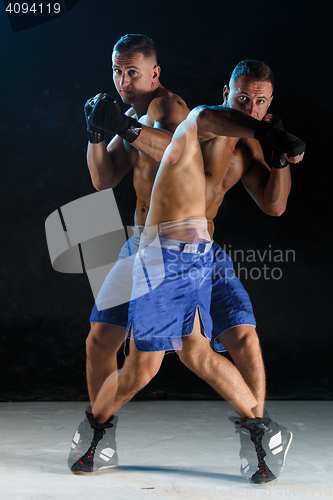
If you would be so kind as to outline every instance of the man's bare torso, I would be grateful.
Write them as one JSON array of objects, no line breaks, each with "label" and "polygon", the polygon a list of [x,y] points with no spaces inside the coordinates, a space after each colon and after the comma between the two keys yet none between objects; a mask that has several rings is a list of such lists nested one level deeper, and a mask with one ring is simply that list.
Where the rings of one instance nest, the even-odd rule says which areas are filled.
[{"label": "man's bare torso", "polygon": [[[206,206],[206,213],[209,231],[212,237],[214,230],[213,218],[214,219],[227,191],[239,181],[250,165],[253,156],[251,144],[253,139],[238,139],[227,137],[216,137],[201,143],[202,154],[204,158],[206,186],[205,190]],[[126,150],[133,171],[133,182],[137,197],[135,222],[139,225],[144,225],[148,213],[152,189],[159,166],[159,162],[155,161],[150,157],[140,152],[128,143],[124,142]],[[156,128],[162,128],[160,124],[155,122],[150,116],[148,107],[147,114],[139,120],[144,124]],[[160,86],[155,96],[155,100],[166,95],[179,99],[179,103],[184,104],[183,100]]]},{"label": "man's bare torso", "polygon": [[206,205],[206,217],[208,221],[208,227],[211,237],[214,232],[214,225],[213,221],[223,201],[225,195],[242,177],[249,167],[253,156],[252,147],[254,139],[238,139],[227,137],[217,137],[201,143],[201,147],[204,161],[204,166],[206,181],[205,197]]},{"label": "man's bare torso", "polygon": [[[156,161],[149,156],[140,152],[128,143],[124,142],[125,147],[128,158],[133,170],[133,182],[137,198],[136,206],[135,223],[138,225],[144,225],[145,223],[149,208],[152,189],[160,163]],[[154,98],[148,108],[147,114],[140,118],[140,122],[148,126],[160,129],[163,129],[162,124],[154,120],[151,115],[150,111],[153,101],[160,98],[169,98],[174,100],[181,106],[186,108],[185,102],[179,97],[162,87],[158,87]],[[134,111],[130,110],[129,114],[134,117]],[[174,129],[169,132],[173,132],[178,124],[176,123]]]}]

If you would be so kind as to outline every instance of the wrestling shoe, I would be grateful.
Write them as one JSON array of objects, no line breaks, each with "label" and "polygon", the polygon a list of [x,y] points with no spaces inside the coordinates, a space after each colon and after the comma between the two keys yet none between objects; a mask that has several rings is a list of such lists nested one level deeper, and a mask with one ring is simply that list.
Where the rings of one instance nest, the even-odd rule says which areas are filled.
[{"label": "wrestling shoe", "polygon": [[[263,447],[266,453],[265,460],[269,468],[277,478],[281,473],[285,463],[286,456],[289,450],[293,437],[291,432],[270,419],[266,409],[263,416],[266,422],[270,421],[262,439]],[[249,429],[241,426],[240,417],[228,417],[234,423],[236,432],[239,434],[241,447],[240,452],[241,464],[240,471],[243,478],[249,481],[257,469],[257,458],[255,450],[251,441],[250,433]]]},{"label": "wrestling shoe", "polygon": [[255,447],[255,451],[257,456],[257,468],[255,473],[251,476],[250,480],[253,484],[257,484],[259,485],[274,481],[277,478],[269,468],[265,460],[266,452],[264,448],[262,443],[263,437],[269,426],[272,421],[268,418],[246,418],[242,421],[241,427],[248,430],[250,434],[250,438]]},{"label": "wrestling shoe", "polygon": [[242,427],[241,424],[240,417],[229,417],[229,420],[234,423],[236,433],[238,433],[240,438],[240,446],[241,446],[239,454],[241,460],[240,471],[241,474],[244,479],[249,481],[254,473],[256,472],[258,464],[258,460],[257,455],[255,449],[251,440],[250,431],[247,429]]},{"label": "wrestling shoe", "polygon": [[292,433],[284,427],[271,420],[263,436],[262,441],[263,447],[266,452],[266,462],[269,468],[277,478],[281,473],[285,464],[286,456],[289,450],[293,437]]},{"label": "wrestling shoe", "polygon": [[74,434],[68,460],[68,466],[71,471],[76,474],[83,473],[89,473],[104,469],[116,467],[118,464],[118,458],[116,448],[116,443],[115,436],[118,417],[113,416],[108,421],[103,424],[98,423],[94,418],[92,413],[91,406],[86,409],[86,416],[77,429]]}]

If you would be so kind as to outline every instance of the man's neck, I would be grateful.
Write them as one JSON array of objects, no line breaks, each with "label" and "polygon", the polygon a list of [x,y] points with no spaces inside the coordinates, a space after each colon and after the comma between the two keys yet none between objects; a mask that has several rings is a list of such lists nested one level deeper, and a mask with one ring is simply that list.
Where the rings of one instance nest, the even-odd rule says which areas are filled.
[{"label": "man's neck", "polygon": [[157,83],[155,87],[142,98],[139,102],[132,104],[131,105],[138,119],[145,115],[151,102],[156,96],[158,89],[163,87],[160,83]]}]

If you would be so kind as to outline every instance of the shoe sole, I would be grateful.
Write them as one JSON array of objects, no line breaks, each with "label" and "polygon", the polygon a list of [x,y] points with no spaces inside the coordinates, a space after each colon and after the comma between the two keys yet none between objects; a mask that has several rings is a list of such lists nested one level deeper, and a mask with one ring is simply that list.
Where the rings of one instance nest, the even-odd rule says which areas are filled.
[{"label": "shoe sole", "polygon": [[265,483],[254,483],[250,481],[251,486],[257,488],[268,488],[274,485],[278,482],[277,478],[274,479]]},{"label": "shoe sole", "polygon": [[100,474],[107,472],[108,472],[109,469],[112,469],[118,467],[118,465],[112,465],[110,466],[102,467],[96,470],[90,472],[80,471],[71,471],[73,475],[88,475],[86,476]]}]

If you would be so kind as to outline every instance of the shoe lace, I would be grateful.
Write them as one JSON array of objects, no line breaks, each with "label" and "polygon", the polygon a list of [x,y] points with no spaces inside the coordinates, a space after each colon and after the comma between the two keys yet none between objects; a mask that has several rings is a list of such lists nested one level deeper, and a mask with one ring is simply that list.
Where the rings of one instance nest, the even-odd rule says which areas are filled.
[{"label": "shoe lace", "polygon": [[262,476],[266,476],[270,474],[270,470],[269,470],[267,465],[265,461],[263,459],[259,459],[258,462],[258,468],[256,472],[256,474]]},{"label": "shoe lace", "polygon": [[260,427],[262,428],[252,429],[251,435],[251,439],[254,444],[256,452],[258,459],[258,466],[255,475],[263,477],[270,476],[272,474],[266,463],[264,459],[266,455],[266,453],[262,445],[262,437],[265,430],[265,426]]},{"label": "shoe lace", "polygon": [[106,431],[105,429],[101,428],[95,428],[93,438],[90,446],[86,453],[83,455],[79,461],[80,464],[82,464],[86,461],[94,457],[95,452],[98,444],[99,442],[103,437]]}]

